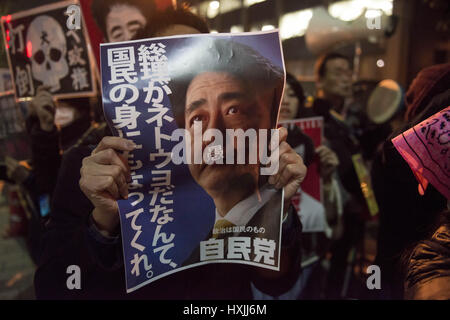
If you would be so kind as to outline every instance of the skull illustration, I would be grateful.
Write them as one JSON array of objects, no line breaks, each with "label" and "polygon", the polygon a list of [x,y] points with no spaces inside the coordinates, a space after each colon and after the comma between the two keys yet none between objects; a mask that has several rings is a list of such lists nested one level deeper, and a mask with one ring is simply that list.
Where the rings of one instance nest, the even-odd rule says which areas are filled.
[{"label": "skull illustration", "polygon": [[65,36],[62,28],[58,22],[52,17],[46,15],[42,15],[35,18],[31,23],[28,29],[27,36],[27,47],[31,42],[32,54],[31,58],[32,68],[32,74],[34,78],[42,82],[44,86],[49,86],[51,93],[60,90],[60,80],[68,74],[69,70],[66,59],[66,55],[67,49]]}]

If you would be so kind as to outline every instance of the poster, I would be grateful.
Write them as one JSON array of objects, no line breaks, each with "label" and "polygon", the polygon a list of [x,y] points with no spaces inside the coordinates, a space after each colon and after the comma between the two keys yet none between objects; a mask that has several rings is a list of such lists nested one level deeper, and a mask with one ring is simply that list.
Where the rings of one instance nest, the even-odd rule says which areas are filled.
[{"label": "poster", "polygon": [[118,200],[119,205],[127,292],[131,292],[168,274],[211,262],[248,264],[279,271],[283,192],[268,187],[267,180],[278,168],[270,160],[272,155],[268,149],[277,150],[278,136],[276,125],[285,79],[284,64],[278,30],[258,33],[238,34],[205,34],[148,39],[101,45],[101,69],[104,115],[114,134],[132,140],[137,147],[127,155],[132,175],[128,200]]},{"label": "poster", "polygon": [[6,155],[14,158],[18,160],[24,160],[31,159],[31,150],[25,124],[23,110],[25,106],[16,104],[15,98],[13,92],[8,92],[4,93],[0,93],[0,159],[3,160]]},{"label": "poster", "polygon": [[392,139],[393,144],[398,151],[410,167],[419,183],[419,191],[423,196],[429,182],[443,195],[450,200],[450,159],[449,155],[450,137],[450,105],[430,117]]},{"label": "poster", "polygon": [[[323,127],[324,125],[322,117],[311,117],[313,118],[296,119],[292,120],[280,121],[279,125],[286,127],[288,130],[289,134],[295,134],[294,126],[296,127],[309,137],[312,141],[315,149],[322,144],[323,134]],[[309,165],[307,175],[301,185],[302,192],[304,192],[322,204],[322,182],[319,171],[319,159],[315,156],[314,159]],[[299,191],[293,198],[292,203],[299,212],[301,197],[301,192]],[[297,145],[290,145],[304,158],[305,146],[301,144]]]},{"label": "poster", "polygon": [[68,7],[79,2],[73,1],[64,1],[39,7],[2,17],[2,31],[9,65],[12,76],[16,98],[20,100],[26,100],[31,97],[35,96],[37,88],[42,85],[46,86],[55,98],[65,98],[95,95],[95,87],[92,69],[92,56],[88,39],[83,21],[79,21],[79,28],[73,26],[69,27],[70,18],[67,13]]}]

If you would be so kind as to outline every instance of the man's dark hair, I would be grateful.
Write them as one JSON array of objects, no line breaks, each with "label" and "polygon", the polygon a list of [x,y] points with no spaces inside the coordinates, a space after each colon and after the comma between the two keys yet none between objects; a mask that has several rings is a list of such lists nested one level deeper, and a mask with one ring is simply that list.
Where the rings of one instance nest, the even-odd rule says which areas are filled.
[{"label": "man's dark hair", "polygon": [[107,15],[110,13],[112,7],[116,5],[127,5],[138,8],[143,15],[147,20],[147,24],[152,16],[155,12],[156,8],[155,4],[153,0],[93,0],[91,5],[91,9],[93,17],[103,34],[105,38],[107,37],[106,22]]},{"label": "man's dark hair", "polygon": [[315,67],[315,71],[316,79],[319,80],[323,78],[325,76],[326,72],[326,65],[328,61],[338,59],[342,59],[346,60],[351,66],[351,60],[346,56],[336,52],[331,52],[320,56],[316,63]]},{"label": "man's dark hair", "polygon": [[210,31],[208,26],[205,20],[192,12],[186,6],[182,6],[175,9],[171,7],[162,12],[158,12],[147,25],[144,31],[147,37],[154,37],[159,33],[174,25],[182,25],[191,27],[197,30],[201,33],[209,33]]},{"label": "man's dark hair", "polygon": [[269,60],[262,56],[252,48],[244,44],[231,40],[215,38],[204,38],[194,37],[186,40],[183,44],[177,45],[177,49],[173,57],[169,57],[171,70],[169,71],[172,79],[169,85],[172,91],[170,98],[174,115],[178,126],[184,128],[185,103],[187,90],[191,82],[197,75],[207,72],[217,72],[226,73],[241,81],[246,87],[261,90],[273,89],[275,94],[271,112],[272,125],[274,126],[277,119],[278,108],[284,82],[284,77],[282,69],[272,64]]}]

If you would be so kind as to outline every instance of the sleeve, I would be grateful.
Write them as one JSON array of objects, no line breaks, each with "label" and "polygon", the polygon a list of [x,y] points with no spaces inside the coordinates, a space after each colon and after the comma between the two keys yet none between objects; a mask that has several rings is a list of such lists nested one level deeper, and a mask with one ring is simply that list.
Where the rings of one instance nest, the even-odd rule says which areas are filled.
[{"label": "sleeve", "polygon": [[61,162],[61,156],[59,152],[59,134],[55,127],[51,132],[46,132],[40,128],[39,122],[36,117],[32,116],[27,119],[27,129],[29,133],[31,146],[33,166],[36,182],[36,193],[41,194],[52,194],[54,188],[56,183],[58,172]]},{"label": "sleeve", "polygon": [[[82,160],[85,156],[89,155],[91,150],[85,147],[77,147],[64,156],[54,193],[49,221],[46,226],[43,238],[43,242],[39,264],[35,276],[35,282],[36,298],[41,299],[65,299],[99,297],[105,297],[116,298],[125,291],[123,277],[121,242],[119,238],[107,238],[102,236],[92,223],[91,217],[92,205],[79,188],[80,171]],[[68,279],[67,268],[72,265],[77,265],[81,271],[81,290],[69,290],[67,284]]]},{"label": "sleeve", "polygon": [[292,288],[298,279],[301,273],[301,243],[302,225],[298,215],[292,204],[291,204],[288,210],[288,214],[282,226],[281,256],[280,263],[280,273],[275,277],[263,277],[259,275],[253,274],[252,278],[252,282],[258,290],[271,296],[279,296]]}]

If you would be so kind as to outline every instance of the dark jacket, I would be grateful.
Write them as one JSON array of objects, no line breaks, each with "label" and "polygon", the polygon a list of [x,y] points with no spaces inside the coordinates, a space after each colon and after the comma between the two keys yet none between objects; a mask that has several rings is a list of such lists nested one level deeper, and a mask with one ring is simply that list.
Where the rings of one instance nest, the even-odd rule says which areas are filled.
[{"label": "dark jacket", "polygon": [[[382,151],[377,155],[374,161],[371,174],[375,194],[380,210],[376,263],[383,271],[382,286],[384,294],[381,298],[398,299],[403,298],[403,281],[400,268],[400,259],[404,250],[414,243],[424,238],[430,226],[436,219],[437,215],[446,208],[446,199],[430,184],[422,197],[418,192],[418,183],[408,165],[389,139],[384,143]],[[410,128],[450,105],[450,88],[430,98],[422,91],[424,86],[423,81],[414,81],[408,92],[410,96],[420,97],[420,101],[427,101],[427,106],[417,104],[415,100],[407,102],[414,106],[414,110],[409,107],[410,114],[416,114],[415,118],[411,119],[398,133],[393,134],[391,138]],[[426,86],[431,94],[435,93],[434,87]],[[413,93],[417,90],[421,94]]]}]

